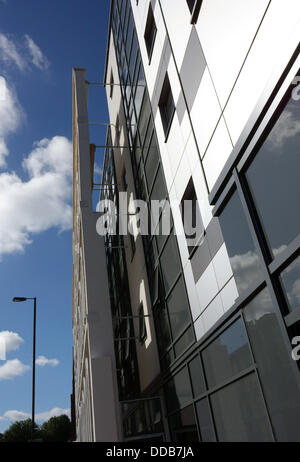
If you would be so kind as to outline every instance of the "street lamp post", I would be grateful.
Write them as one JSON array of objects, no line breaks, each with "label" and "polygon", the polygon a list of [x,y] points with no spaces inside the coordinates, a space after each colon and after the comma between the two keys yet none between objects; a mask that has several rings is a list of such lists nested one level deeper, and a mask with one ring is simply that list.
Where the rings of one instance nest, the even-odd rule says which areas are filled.
[{"label": "street lamp post", "polygon": [[34,302],[33,324],[33,349],[32,370],[32,428],[31,433],[32,433],[31,437],[32,441],[34,439],[35,419],[35,370],[36,358],[35,360],[36,352],[36,297],[32,298],[26,297],[14,297],[12,302],[22,302],[28,300],[33,300]]}]

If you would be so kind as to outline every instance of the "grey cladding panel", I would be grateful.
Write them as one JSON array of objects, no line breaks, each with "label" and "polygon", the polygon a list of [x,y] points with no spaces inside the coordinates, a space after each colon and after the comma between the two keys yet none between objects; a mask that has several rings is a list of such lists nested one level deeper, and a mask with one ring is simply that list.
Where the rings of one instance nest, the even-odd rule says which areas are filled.
[{"label": "grey cladding panel", "polygon": [[200,42],[197,32],[193,25],[191,32],[183,61],[180,72],[180,75],[187,104],[189,110],[191,110],[206,66],[206,62]]},{"label": "grey cladding panel", "polygon": [[168,38],[166,35],[165,39],[160,60],[159,66],[158,68],[159,70],[157,74],[151,103],[154,119],[158,108],[158,103],[160,96],[165,76],[169,63],[171,55],[171,49]]},{"label": "grey cladding panel", "polygon": [[224,242],[223,237],[219,223],[218,217],[213,217],[206,229],[205,237],[203,242],[197,249],[193,255],[191,259],[191,263],[195,282],[197,282],[216,254]]}]

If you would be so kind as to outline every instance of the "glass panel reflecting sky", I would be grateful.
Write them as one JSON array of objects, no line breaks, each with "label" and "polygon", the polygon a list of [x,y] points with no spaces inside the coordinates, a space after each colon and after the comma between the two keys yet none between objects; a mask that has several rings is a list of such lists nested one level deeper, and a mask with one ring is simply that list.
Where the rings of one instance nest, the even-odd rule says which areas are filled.
[{"label": "glass panel reflecting sky", "polygon": [[281,274],[281,280],[284,291],[289,308],[293,310],[300,307],[300,256],[294,260]]},{"label": "glass panel reflecting sky", "polygon": [[278,319],[276,313],[269,291],[265,287],[244,309],[245,320],[256,364],[257,364],[259,375],[275,433],[279,441],[300,441],[300,414],[299,387],[296,376],[292,370],[293,362],[291,355],[292,346],[285,343]]},{"label": "glass panel reflecting sky", "polygon": [[219,441],[224,442],[267,442],[274,441],[269,423],[267,414],[259,388],[257,379],[254,373],[253,373],[224,388],[212,395],[211,400],[214,417]]},{"label": "glass panel reflecting sky", "polygon": [[239,294],[243,293],[249,286],[260,279],[262,274],[259,260],[248,226],[240,200],[236,191],[235,191],[228,202],[221,214],[219,220],[230,261],[234,275]]},{"label": "glass panel reflecting sky", "polygon": [[300,226],[299,201],[300,185],[299,177],[300,165],[300,101],[295,99],[295,92],[291,97],[273,128],[248,169],[246,175],[269,245],[271,251],[274,257],[283,250],[299,234]]},{"label": "glass panel reflecting sky", "polygon": [[248,343],[246,332],[241,319],[238,319],[204,350],[202,354],[203,362],[208,385],[209,387],[213,387],[219,384],[225,380],[244,370],[252,364],[252,360]]}]

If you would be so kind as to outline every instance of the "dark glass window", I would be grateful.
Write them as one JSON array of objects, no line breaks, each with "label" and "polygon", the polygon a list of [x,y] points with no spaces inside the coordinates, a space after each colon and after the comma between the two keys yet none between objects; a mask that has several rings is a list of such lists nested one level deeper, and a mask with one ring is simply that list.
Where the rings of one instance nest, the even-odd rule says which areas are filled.
[{"label": "dark glass window", "polygon": [[185,332],[183,335],[181,335],[174,345],[174,349],[176,357],[183,353],[189,347],[194,343],[195,339],[193,328],[191,325]]},{"label": "dark glass window", "polygon": [[165,392],[167,408],[170,412],[174,411],[183,407],[190,403],[192,399],[192,392],[189,378],[188,371],[185,366],[181,371],[176,374],[166,385],[166,394]]},{"label": "dark glass window", "polygon": [[141,157],[141,148],[140,144],[139,137],[140,136],[136,135],[134,140],[134,144],[133,148],[135,156],[136,161],[136,165],[139,166],[140,161]]},{"label": "dark glass window", "polygon": [[147,333],[145,320],[143,304],[141,303],[139,307],[138,313],[139,317],[139,342],[142,343],[146,340],[147,336]]},{"label": "dark glass window", "polygon": [[264,394],[268,407],[275,433],[279,441],[300,441],[300,413],[299,390],[296,377],[292,369],[293,363],[291,356],[291,352],[292,346],[284,343],[283,337],[278,320],[268,289],[265,288],[245,307],[244,312],[245,320],[254,357],[258,370]]},{"label": "dark glass window", "polygon": [[197,356],[189,363],[189,368],[191,379],[194,398],[205,392],[205,381],[200,358],[201,357]]},{"label": "dark glass window", "polygon": [[141,65],[139,69],[139,72],[136,85],[137,85],[135,92],[134,100],[137,118],[139,118],[141,108],[142,104],[145,87],[146,84],[142,65]]},{"label": "dark glass window", "polygon": [[235,190],[219,217],[219,220],[234,276],[239,294],[241,294],[261,278],[262,273],[259,258],[254,245],[248,226],[242,207],[240,200]]},{"label": "dark glass window", "polygon": [[189,323],[190,321],[189,306],[184,283],[182,275],[177,282],[170,295],[167,300],[167,304],[168,308],[170,323],[173,336],[175,340],[178,336]]},{"label": "dark glass window", "polygon": [[159,107],[165,136],[167,136],[172,120],[175,110],[175,105],[168,76],[167,74],[166,74],[162,89],[162,90],[159,102]]},{"label": "dark glass window", "polygon": [[285,295],[288,306],[291,311],[295,309],[300,308],[300,255],[282,272],[280,277],[282,285]]},{"label": "dark glass window", "polygon": [[202,0],[186,0],[187,2],[188,7],[192,16],[191,19],[191,23],[194,24],[196,23],[199,15],[200,7],[201,9]]},{"label": "dark glass window", "polygon": [[[131,43],[132,38],[132,34],[134,30],[134,21],[132,16],[132,12],[130,11],[129,21],[127,33],[126,42],[126,54],[129,60],[130,53]],[[130,9],[131,11],[131,8]]]},{"label": "dark glass window", "polygon": [[167,192],[161,167],[160,167],[156,175],[151,193],[151,200],[158,200],[160,201],[167,198]]},{"label": "dark glass window", "polygon": [[203,363],[206,375],[208,386],[213,387],[219,384],[247,368],[252,365],[252,361],[246,332],[241,319],[237,319],[232,325],[219,335],[219,337],[210,344],[202,353]]},{"label": "dark glass window", "polygon": [[191,14],[193,12],[194,6],[197,0],[186,0],[189,8]]},{"label": "dark glass window", "polygon": [[122,176],[123,185],[124,191],[126,191],[128,187],[128,183],[127,178],[126,169],[124,168]]},{"label": "dark glass window", "polygon": [[132,80],[133,80],[135,67],[136,60],[138,49],[138,41],[137,36],[135,30],[134,32],[132,42],[130,57],[129,64],[129,71],[131,79]]},{"label": "dark glass window", "polygon": [[171,440],[175,442],[187,443],[199,441],[198,436],[195,414],[194,411],[193,406],[188,406],[177,413],[172,415],[169,419],[169,423],[171,434]]},{"label": "dark glass window", "polygon": [[115,146],[119,146],[120,142],[120,127],[119,114],[116,119],[115,128]]},{"label": "dark glass window", "polygon": [[155,323],[158,343],[160,351],[163,352],[170,346],[172,340],[169,326],[167,310],[165,304],[160,301],[155,308]]},{"label": "dark glass window", "polygon": [[148,123],[151,110],[149,98],[146,92],[145,91],[142,106],[138,123],[139,132],[140,134],[141,142],[143,145]]},{"label": "dark glass window", "polygon": [[299,101],[295,100],[292,95],[290,99],[246,172],[246,177],[271,251],[274,257],[283,250],[299,234],[300,226],[299,202],[300,190],[300,183],[299,179],[300,163],[299,147],[300,143],[300,106]]},{"label": "dark glass window", "polygon": [[159,163],[159,157],[158,146],[155,133],[153,133],[151,140],[149,149],[145,165],[145,171],[149,190],[151,190],[155,174],[157,170]]},{"label": "dark glass window", "polygon": [[265,407],[259,387],[256,374],[252,373],[218,391],[211,396],[211,403],[219,442],[263,442],[274,441]]},{"label": "dark glass window", "polygon": [[154,128],[151,116],[149,119],[149,123],[148,124],[147,129],[143,146],[143,156],[145,160],[150,144],[150,142],[152,134]]},{"label": "dark glass window", "polygon": [[128,234],[129,236],[131,252],[131,258],[132,260],[135,254],[136,248],[136,247],[134,235],[130,232]]},{"label": "dark glass window", "polygon": [[173,285],[181,270],[181,267],[177,247],[175,239],[173,235],[170,235],[162,253],[160,259],[163,281],[164,285],[166,294],[170,289],[172,285]]},{"label": "dark glass window", "polygon": [[124,24],[125,15],[125,11],[127,4],[127,0],[123,0],[122,5],[120,9],[120,19],[123,26]]},{"label": "dark glass window", "polygon": [[154,45],[157,30],[155,22],[152,7],[150,2],[146,23],[146,27],[144,36],[148,57],[150,61],[151,58],[152,52]]},{"label": "dark glass window", "polygon": [[208,400],[209,399],[205,398],[200,401],[196,403],[196,408],[201,439],[202,442],[216,442],[216,439],[214,427],[209,406]]},{"label": "dark glass window", "polygon": [[204,229],[199,206],[195,189],[192,176],[189,181],[181,201],[181,212],[184,229],[187,240],[189,252],[190,253],[192,252]]},{"label": "dark glass window", "polygon": [[110,97],[111,99],[113,95],[114,83],[114,79],[112,70],[111,69],[110,84]]}]

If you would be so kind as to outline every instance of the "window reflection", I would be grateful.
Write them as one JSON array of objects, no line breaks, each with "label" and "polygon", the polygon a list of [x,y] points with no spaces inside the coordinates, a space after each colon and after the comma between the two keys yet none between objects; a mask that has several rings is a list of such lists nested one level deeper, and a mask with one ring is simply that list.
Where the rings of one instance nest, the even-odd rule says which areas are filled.
[{"label": "window reflection", "polygon": [[192,398],[192,392],[187,368],[185,366],[181,371],[176,374],[166,385],[166,400],[167,408],[173,411],[180,408],[185,406],[191,402]]},{"label": "window reflection", "polygon": [[225,442],[263,442],[274,441],[268,418],[255,374],[251,374],[213,394],[211,400],[218,437],[218,441]]},{"label": "window reflection", "polygon": [[253,353],[258,370],[265,397],[272,420],[274,430],[279,441],[299,441],[300,415],[299,390],[297,380],[291,367],[292,360],[291,355],[291,350],[285,344],[278,319],[269,291],[266,287],[244,309],[245,320],[252,348]]},{"label": "window reflection", "polygon": [[287,302],[290,310],[293,310],[300,307],[300,256],[299,256],[282,272],[281,277],[282,286],[283,286]]},{"label": "window reflection", "polygon": [[300,228],[299,200],[300,186],[299,178],[300,160],[299,152],[300,136],[300,102],[296,100],[292,96],[285,107],[247,171],[246,176],[271,251],[274,257],[279,253],[298,235]]},{"label": "window reflection", "polygon": [[171,432],[171,440],[177,442],[192,442],[199,441],[198,436],[195,414],[194,411],[193,406],[188,406],[179,412],[172,415],[169,419],[170,428]]},{"label": "window reflection", "polygon": [[262,273],[259,260],[248,226],[240,200],[236,191],[235,191],[222,212],[219,218],[220,224],[226,245],[239,295],[246,291],[250,286],[261,278]]},{"label": "window reflection", "polygon": [[252,360],[248,343],[246,332],[241,319],[239,319],[227,329],[203,351],[202,358],[208,384],[209,388],[219,384],[223,381],[231,377],[247,368],[252,364]]},{"label": "window reflection", "polygon": [[175,288],[172,291],[167,301],[168,308],[171,327],[174,339],[176,339],[181,331],[187,326],[190,321],[188,300],[186,294],[184,284],[182,277],[177,281]]}]

